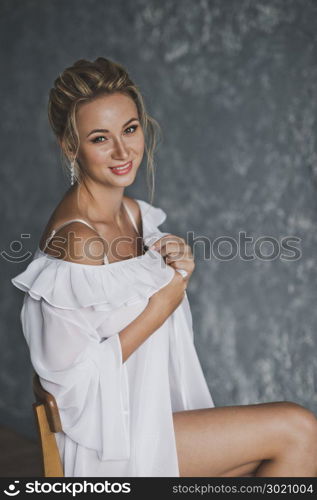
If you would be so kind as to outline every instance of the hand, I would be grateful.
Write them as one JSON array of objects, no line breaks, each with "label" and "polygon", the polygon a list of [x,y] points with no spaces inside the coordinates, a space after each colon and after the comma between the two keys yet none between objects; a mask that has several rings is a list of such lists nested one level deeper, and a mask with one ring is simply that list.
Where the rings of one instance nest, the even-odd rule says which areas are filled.
[{"label": "hand", "polygon": [[149,300],[149,306],[156,311],[158,311],[161,318],[166,319],[169,315],[173,313],[175,309],[179,306],[183,299],[185,295],[186,287],[186,283],[184,279],[181,274],[175,271],[172,280],[166,285],[152,295]]},{"label": "hand", "polygon": [[186,243],[184,239],[175,235],[170,234],[164,236],[155,242],[150,248],[159,251],[165,262],[165,263],[171,265],[175,270],[179,269],[183,269],[187,272],[187,276],[183,278],[186,283],[186,287],[188,286],[188,282],[194,270],[195,266],[194,260],[190,246]]}]

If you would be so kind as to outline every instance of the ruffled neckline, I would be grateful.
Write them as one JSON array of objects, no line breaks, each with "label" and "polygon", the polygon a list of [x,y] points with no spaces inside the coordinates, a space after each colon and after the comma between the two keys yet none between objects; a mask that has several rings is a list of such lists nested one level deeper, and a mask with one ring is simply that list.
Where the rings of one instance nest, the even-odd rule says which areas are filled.
[{"label": "ruffled neckline", "polygon": [[25,271],[11,280],[13,284],[36,300],[44,299],[53,306],[65,309],[74,309],[93,306],[95,310],[111,311],[125,305],[130,305],[142,299],[149,299],[151,295],[170,282],[176,271],[166,263],[160,253],[155,250],[150,250],[145,254],[138,257],[117,262],[112,265],[99,266],[89,265],[81,265],[74,263],[72,267],[69,262],[64,260],[40,255],[29,264]]}]

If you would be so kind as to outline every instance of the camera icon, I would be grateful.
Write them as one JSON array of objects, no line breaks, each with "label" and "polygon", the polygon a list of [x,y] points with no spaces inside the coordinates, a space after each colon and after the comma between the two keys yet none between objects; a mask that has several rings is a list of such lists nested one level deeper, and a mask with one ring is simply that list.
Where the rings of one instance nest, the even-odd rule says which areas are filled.
[{"label": "camera icon", "polygon": [[13,483],[19,483],[19,480],[16,480],[8,486],[8,490],[10,491],[4,490],[4,493],[9,496],[15,496],[19,494],[20,492],[21,491],[16,489],[16,485]]}]

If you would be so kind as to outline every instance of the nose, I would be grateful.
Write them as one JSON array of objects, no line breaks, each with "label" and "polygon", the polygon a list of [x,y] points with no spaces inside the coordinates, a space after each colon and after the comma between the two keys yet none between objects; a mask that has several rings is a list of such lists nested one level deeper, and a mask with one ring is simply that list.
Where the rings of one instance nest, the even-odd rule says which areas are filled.
[{"label": "nose", "polygon": [[129,156],[128,149],[122,140],[115,140],[114,145],[113,155],[114,159],[127,159]]}]

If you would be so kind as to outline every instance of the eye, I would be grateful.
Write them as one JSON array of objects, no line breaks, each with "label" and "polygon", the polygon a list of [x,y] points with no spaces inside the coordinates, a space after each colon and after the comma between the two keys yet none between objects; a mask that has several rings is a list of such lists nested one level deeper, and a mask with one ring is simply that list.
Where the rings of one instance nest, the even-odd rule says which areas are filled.
[{"label": "eye", "polygon": [[138,127],[138,125],[133,125],[129,127],[125,130],[133,129],[133,134],[135,132]]},{"label": "eye", "polygon": [[93,138],[91,142],[96,143],[101,141],[97,141],[97,139],[104,138],[104,136],[98,136],[94,138],[94,140]]},{"label": "eye", "polygon": [[[92,143],[96,143],[105,142],[103,141],[99,141],[98,139],[104,138],[102,139],[108,140],[103,136],[98,136],[91,140]],[[133,131],[127,134],[130,135],[132,133],[134,133],[138,127],[138,125],[133,125],[131,126],[126,129],[125,128],[125,133],[128,130],[133,129]]]}]

